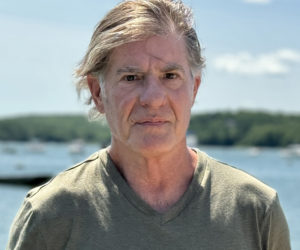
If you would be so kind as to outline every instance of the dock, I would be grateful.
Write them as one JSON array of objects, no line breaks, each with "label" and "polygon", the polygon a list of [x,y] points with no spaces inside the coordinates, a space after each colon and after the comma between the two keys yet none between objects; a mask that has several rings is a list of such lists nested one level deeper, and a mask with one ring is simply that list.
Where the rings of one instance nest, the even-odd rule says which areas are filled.
[{"label": "dock", "polygon": [[33,187],[38,186],[45,183],[52,178],[52,176],[46,175],[42,176],[25,176],[9,177],[5,177],[1,176],[0,179],[0,184],[7,184],[20,185],[29,186]]}]

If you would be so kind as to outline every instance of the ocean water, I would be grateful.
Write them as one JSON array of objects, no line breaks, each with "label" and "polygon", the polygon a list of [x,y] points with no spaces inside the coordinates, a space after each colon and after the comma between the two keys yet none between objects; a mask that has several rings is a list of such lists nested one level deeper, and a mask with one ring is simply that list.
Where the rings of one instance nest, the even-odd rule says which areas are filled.
[{"label": "ocean water", "polygon": [[[300,250],[300,197],[299,193],[300,187],[300,157],[288,156],[284,149],[233,148],[233,147],[200,147],[199,148],[213,157],[243,170],[251,174],[277,190],[279,197],[289,225],[292,245],[292,250]],[[85,145],[80,143],[70,144],[60,144],[50,143],[46,144],[32,143],[12,143],[0,143],[0,177],[19,176],[46,175],[44,174],[54,175],[80,161],[99,149],[99,145],[93,144]],[[0,184],[0,198],[1,196],[0,209],[1,218],[0,227],[0,249],[4,249],[7,241],[10,226],[25,196],[30,187],[4,184]]]}]

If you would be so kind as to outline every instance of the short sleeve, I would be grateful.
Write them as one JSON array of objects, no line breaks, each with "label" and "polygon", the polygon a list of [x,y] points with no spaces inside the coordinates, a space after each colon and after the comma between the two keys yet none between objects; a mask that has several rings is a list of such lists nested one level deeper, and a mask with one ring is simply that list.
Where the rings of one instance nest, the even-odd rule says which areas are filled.
[{"label": "short sleeve", "polygon": [[291,250],[290,242],[289,231],[286,219],[282,209],[277,194],[274,200],[269,209],[266,215],[265,219],[263,223],[262,234],[262,245],[264,250]]},{"label": "short sleeve", "polygon": [[29,201],[25,200],[23,204],[19,210],[15,218],[10,230],[9,238],[6,250],[46,250],[45,242],[43,239],[41,232],[41,224],[39,218],[38,211],[34,211]]}]

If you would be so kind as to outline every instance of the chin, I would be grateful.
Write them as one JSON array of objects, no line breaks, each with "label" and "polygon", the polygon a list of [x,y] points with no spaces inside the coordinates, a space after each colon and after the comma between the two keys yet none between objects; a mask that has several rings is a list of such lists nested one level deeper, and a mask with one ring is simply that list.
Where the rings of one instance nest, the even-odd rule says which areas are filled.
[{"label": "chin", "polygon": [[176,144],[176,140],[175,139],[165,138],[159,138],[152,137],[148,138],[142,138],[144,139],[134,143],[135,147],[135,151],[140,153],[144,155],[155,156],[160,155],[166,153],[170,151],[174,148]]}]

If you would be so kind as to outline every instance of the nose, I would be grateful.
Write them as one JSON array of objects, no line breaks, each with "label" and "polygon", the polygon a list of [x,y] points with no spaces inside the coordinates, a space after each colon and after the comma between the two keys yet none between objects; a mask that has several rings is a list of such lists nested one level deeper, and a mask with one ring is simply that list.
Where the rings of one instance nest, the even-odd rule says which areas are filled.
[{"label": "nose", "polygon": [[158,108],[162,106],[166,103],[166,95],[164,87],[160,81],[160,80],[154,77],[145,77],[144,83],[142,86],[141,90],[140,97],[139,97],[141,105],[147,107]]}]

